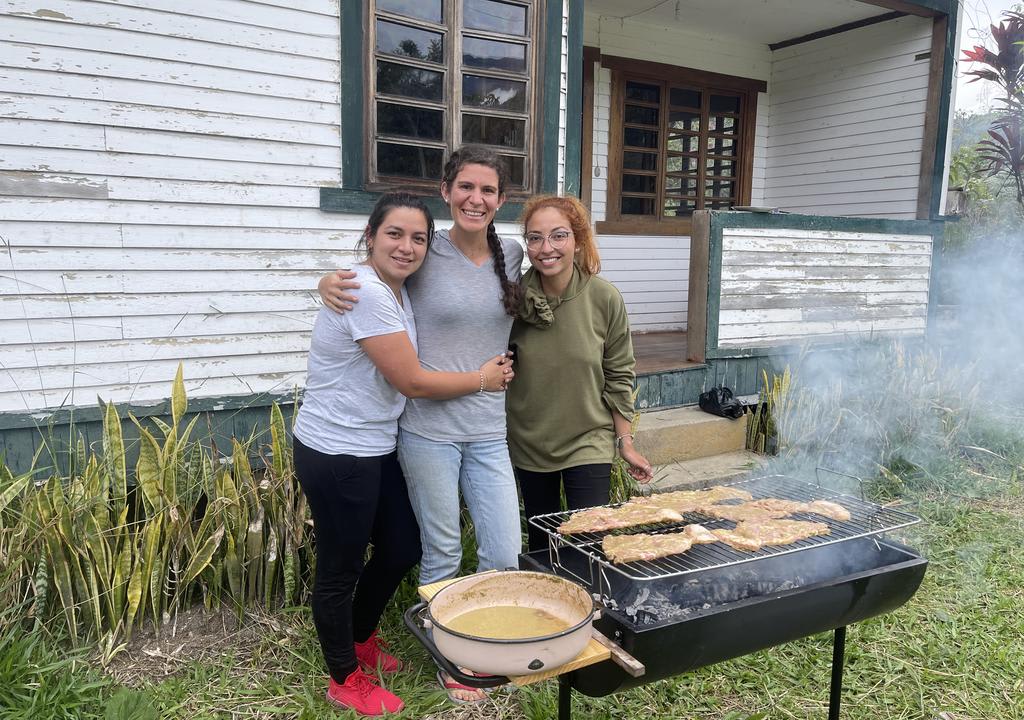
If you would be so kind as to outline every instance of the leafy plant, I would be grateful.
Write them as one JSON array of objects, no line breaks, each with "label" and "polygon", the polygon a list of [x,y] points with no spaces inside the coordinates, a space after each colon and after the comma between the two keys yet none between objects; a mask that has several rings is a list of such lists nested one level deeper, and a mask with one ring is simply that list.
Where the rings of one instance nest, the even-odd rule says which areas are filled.
[{"label": "leafy plant", "polygon": [[32,483],[32,473],[17,477],[0,465],[0,557],[12,559],[12,580],[0,586],[0,603],[25,603],[36,626],[53,622],[71,638],[97,644],[104,663],[121,651],[137,626],[148,616],[158,631],[172,622],[178,611],[200,599],[210,608],[225,602],[241,610],[247,606],[301,603],[310,588],[302,573],[312,567],[307,506],[294,477],[283,414],[278,406],[271,408],[271,440],[265,469],[253,470],[250,459],[256,439],[233,440],[231,458],[222,459],[193,437],[200,415],[185,423],[188,405],[180,366],[171,389],[171,422],[154,419],[152,427],[131,416],[140,436],[135,473],[129,472],[122,422],[113,404],[104,405],[102,452],[89,454],[80,442],[72,472]]},{"label": "leafy plant", "polygon": [[988,131],[988,138],[979,143],[978,155],[986,164],[986,170],[990,176],[1004,176],[1014,185],[1020,212],[1024,214],[1024,108],[1024,12],[1008,11],[1004,14],[1004,21],[991,27],[991,33],[997,47],[995,52],[981,45],[964,51],[964,59],[981,64],[984,68],[967,71],[967,75],[973,76],[972,82],[983,80],[996,83],[1004,94],[997,99],[1004,105]]}]

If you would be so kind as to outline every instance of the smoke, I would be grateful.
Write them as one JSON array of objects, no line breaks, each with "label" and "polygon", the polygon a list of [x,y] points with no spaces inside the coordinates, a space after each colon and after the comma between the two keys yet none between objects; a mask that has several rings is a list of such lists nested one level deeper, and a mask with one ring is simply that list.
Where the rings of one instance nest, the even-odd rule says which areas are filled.
[{"label": "smoke", "polygon": [[[910,481],[929,486],[952,482],[947,471],[951,460],[979,446],[993,450],[992,445],[1017,445],[1024,437],[1024,237],[1014,243],[978,242],[973,248],[943,257],[936,279],[938,310],[925,339],[857,341],[849,351],[806,351],[788,359],[794,378],[789,392],[779,399],[774,413],[780,451],[765,470],[809,478],[819,476],[823,483],[846,492],[860,492],[859,483],[849,476],[891,483],[895,495]],[[844,475],[820,471],[824,467]]]}]

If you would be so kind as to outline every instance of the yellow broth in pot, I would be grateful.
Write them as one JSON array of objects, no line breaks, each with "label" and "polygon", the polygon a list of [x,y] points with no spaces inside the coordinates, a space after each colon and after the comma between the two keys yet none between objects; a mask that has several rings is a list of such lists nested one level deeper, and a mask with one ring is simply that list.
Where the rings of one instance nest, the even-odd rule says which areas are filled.
[{"label": "yellow broth in pot", "polygon": [[446,623],[447,628],[455,632],[482,638],[499,639],[518,639],[547,636],[563,632],[570,627],[570,623],[542,609],[507,605],[498,605],[472,609],[453,618]]}]

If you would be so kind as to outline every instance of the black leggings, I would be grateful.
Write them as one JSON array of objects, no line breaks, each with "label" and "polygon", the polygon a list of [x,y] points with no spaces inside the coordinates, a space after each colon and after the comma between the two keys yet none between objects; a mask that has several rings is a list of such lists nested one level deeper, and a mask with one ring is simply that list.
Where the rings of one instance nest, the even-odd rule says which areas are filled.
[{"label": "black leggings", "polygon": [[[366,641],[377,627],[384,610],[404,576],[419,560],[421,551],[418,526],[409,501],[405,482],[394,451],[386,456],[364,457],[325,454],[307,447],[296,438],[293,443],[296,473],[311,509],[315,531],[316,570],[312,599],[313,618],[327,667],[333,679],[340,683],[357,667],[353,643]],[[373,547],[372,557],[363,566],[366,549],[371,542]]]},{"label": "black leggings", "polygon": [[[561,489],[564,484],[567,506],[569,510],[608,504],[610,496],[610,480],[611,464],[587,464],[550,472],[538,472],[525,470],[518,467],[514,469],[524,504],[526,518],[561,511]],[[547,548],[549,539],[544,532],[528,523],[529,551]]]}]

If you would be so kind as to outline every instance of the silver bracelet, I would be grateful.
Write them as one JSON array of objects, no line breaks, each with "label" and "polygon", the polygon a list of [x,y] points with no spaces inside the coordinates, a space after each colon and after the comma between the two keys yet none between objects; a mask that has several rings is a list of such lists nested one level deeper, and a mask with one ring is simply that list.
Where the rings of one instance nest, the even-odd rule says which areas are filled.
[{"label": "silver bracelet", "polygon": [[629,433],[616,437],[615,443],[615,447],[616,451],[620,451],[622,446],[622,441],[628,437],[631,441],[634,440],[634,434]]}]

